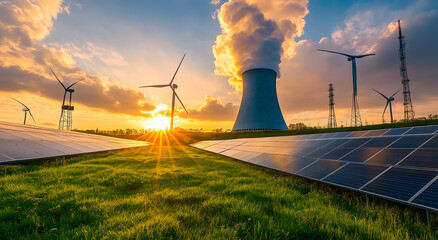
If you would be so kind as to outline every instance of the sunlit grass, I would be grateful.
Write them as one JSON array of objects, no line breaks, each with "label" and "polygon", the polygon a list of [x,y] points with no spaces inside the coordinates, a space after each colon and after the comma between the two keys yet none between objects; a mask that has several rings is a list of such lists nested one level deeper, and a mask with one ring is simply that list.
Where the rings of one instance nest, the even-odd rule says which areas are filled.
[{"label": "sunlit grass", "polygon": [[70,239],[177,239],[185,238],[198,239],[389,239],[437,239],[438,222],[436,215],[432,213],[432,224],[427,226],[423,211],[382,200],[373,200],[367,208],[363,195],[338,188],[265,169],[184,146],[165,146],[165,142],[173,137],[169,133],[158,132],[149,139],[163,145],[80,157],[68,160],[63,168],[59,162],[48,161],[40,164],[13,165],[0,166],[0,239],[45,239],[49,238]]}]

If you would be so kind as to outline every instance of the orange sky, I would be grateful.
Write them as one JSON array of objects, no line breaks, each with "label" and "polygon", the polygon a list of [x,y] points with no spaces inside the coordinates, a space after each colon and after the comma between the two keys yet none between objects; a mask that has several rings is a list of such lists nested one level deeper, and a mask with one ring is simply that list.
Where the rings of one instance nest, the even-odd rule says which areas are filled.
[{"label": "orange sky", "polygon": [[[316,41],[309,39],[294,39],[302,34],[306,22],[304,17],[309,13],[307,1],[301,0],[282,1],[286,4],[293,3],[293,15],[282,12],[290,5],[268,4],[262,1],[236,0],[229,3],[251,4],[256,14],[261,14],[265,21],[258,22],[257,18],[248,18],[245,23],[250,28],[228,23],[227,17],[243,13],[228,11],[223,1],[210,6],[217,11],[206,20],[216,24],[216,36],[209,33],[210,41],[203,40],[202,31],[192,36],[199,50],[189,44],[190,40],[176,44],[164,36],[167,29],[157,29],[153,34],[136,29],[121,20],[120,25],[114,26],[115,35],[123,36],[136,44],[122,42],[118,45],[106,45],[104,39],[93,41],[92,37],[82,44],[74,40],[55,40],[56,32],[79,29],[66,29],[59,26],[67,18],[75,18],[84,11],[82,5],[55,0],[0,2],[0,9],[4,13],[0,17],[0,108],[0,121],[21,122],[23,117],[22,107],[8,97],[17,98],[28,106],[35,116],[38,125],[57,128],[63,91],[47,67],[51,66],[66,85],[80,79],[85,80],[75,86],[73,122],[73,128],[85,129],[150,128],[166,125],[170,118],[163,116],[171,104],[171,89],[138,89],[140,85],[163,84],[169,82],[184,52],[188,53],[175,81],[180,86],[177,91],[190,113],[184,113],[178,104],[175,126],[208,130],[218,128],[231,129],[238,111],[241,94],[238,85],[239,72],[246,67],[277,67],[281,76],[277,84],[280,105],[287,123],[303,122],[312,126],[327,125],[328,109],[328,83],[334,83],[336,110],[338,124],[349,122],[351,98],[351,65],[342,57],[316,52],[317,47],[351,53],[377,53],[375,58],[358,60],[359,103],[363,122],[380,123],[385,100],[370,90],[376,88],[386,94],[391,94],[401,88],[397,52],[398,44],[393,19],[386,19],[373,25],[376,18],[382,15],[378,10],[369,8],[346,17],[344,21],[331,35]],[[438,48],[434,46],[438,38],[436,33],[427,31],[438,22],[438,15],[434,9],[426,8],[417,1],[408,7],[417,11],[388,12],[389,15],[404,17],[403,27],[408,43],[408,65],[414,108],[418,116],[437,113],[438,98],[436,94],[438,73],[435,66]],[[267,22],[275,22],[279,27],[268,37],[278,39],[280,46],[278,63],[252,55],[259,43],[236,44],[232,37],[234,33],[250,32]],[[395,119],[401,119],[403,115],[402,95],[398,94],[393,107]],[[294,26],[285,27],[280,24],[285,20],[290,21]],[[208,56],[204,60],[199,51]],[[264,39],[261,34],[257,39]],[[188,50],[183,45],[190,45]]]}]

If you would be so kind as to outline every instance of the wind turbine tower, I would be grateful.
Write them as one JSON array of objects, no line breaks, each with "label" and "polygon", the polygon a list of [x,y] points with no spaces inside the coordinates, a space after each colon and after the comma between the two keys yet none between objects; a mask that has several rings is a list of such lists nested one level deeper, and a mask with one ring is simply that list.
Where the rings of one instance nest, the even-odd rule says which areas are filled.
[{"label": "wind turbine tower", "polygon": [[400,72],[402,79],[403,88],[404,104],[404,120],[408,121],[410,120],[414,120],[415,115],[412,104],[409,83],[410,81],[408,77],[407,70],[406,60],[405,49],[405,40],[401,30],[401,24],[400,20],[398,20],[398,24],[399,42],[400,46],[399,51],[400,60],[401,64],[400,67]]},{"label": "wind turbine tower", "polygon": [[12,99],[17,102],[24,106],[25,107],[21,110],[25,113],[24,118],[24,125],[26,125],[27,115],[27,113],[29,113],[33,120],[36,125],[36,122],[29,108],[24,104],[16,99],[11,97],[11,99]]},{"label": "wind turbine tower", "polygon": [[387,109],[387,108],[389,104],[390,109],[391,125],[393,122],[392,105],[392,101],[394,101],[394,97],[400,90],[396,92],[391,96],[389,98],[385,96],[385,95],[374,89],[373,90],[375,91],[387,100],[387,103],[385,107],[384,111],[382,115],[382,122],[385,123],[384,117],[386,109]]},{"label": "wind turbine tower", "polygon": [[334,84],[329,84],[329,115],[328,124],[328,128],[337,128],[337,124],[336,119],[334,105],[334,95],[333,90],[334,92],[333,85]]},{"label": "wind turbine tower", "polygon": [[352,109],[351,112],[351,126],[357,127],[362,125],[362,123],[359,108],[357,97],[357,82],[356,59],[362,58],[368,56],[374,55],[376,54],[354,55],[350,55],[343,53],[326,50],[319,49],[317,50],[336,54],[342,55],[347,57],[347,60],[352,62],[353,87]]},{"label": "wind turbine tower", "polygon": [[171,115],[170,130],[174,129],[173,128],[174,111],[175,107],[175,99],[176,97],[186,112],[187,114],[188,112],[176,92],[176,90],[178,87],[178,85],[174,83],[173,83],[175,79],[177,73],[186,55],[187,54],[184,54],[169,84],[159,85],[155,85],[141,86],[138,88],[147,88],[151,87],[156,88],[170,87],[172,91],[173,95],[172,96],[172,102]]},{"label": "wind turbine tower", "polygon": [[[72,128],[72,113],[74,110],[74,105],[73,107],[71,103],[72,101],[72,93],[75,91],[71,87],[84,79],[80,80],[79,80],[75,82],[67,87],[62,83],[51,68],[50,69],[51,71],[55,77],[64,89],[64,94],[63,101],[61,109],[62,109],[58,127],[59,128],[57,129],[70,131]],[[69,93],[69,100],[67,104],[66,105],[66,101],[67,93]]]}]

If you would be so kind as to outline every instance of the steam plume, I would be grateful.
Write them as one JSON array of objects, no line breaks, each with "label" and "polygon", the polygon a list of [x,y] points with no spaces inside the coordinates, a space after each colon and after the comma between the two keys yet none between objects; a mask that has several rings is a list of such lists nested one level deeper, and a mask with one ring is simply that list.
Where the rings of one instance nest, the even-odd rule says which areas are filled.
[{"label": "steam plume", "polygon": [[294,49],[296,44],[294,38],[302,34],[305,23],[304,18],[308,12],[307,5],[309,0],[278,0],[274,1],[260,0],[231,0],[223,5],[218,13],[218,17],[222,30],[221,35],[217,36],[213,51],[215,58],[215,73],[219,75],[229,76],[229,83],[237,89],[241,89],[242,85],[241,73],[248,69],[257,68],[269,68],[275,70],[280,76],[279,66],[282,57],[290,58],[295,54]]}]

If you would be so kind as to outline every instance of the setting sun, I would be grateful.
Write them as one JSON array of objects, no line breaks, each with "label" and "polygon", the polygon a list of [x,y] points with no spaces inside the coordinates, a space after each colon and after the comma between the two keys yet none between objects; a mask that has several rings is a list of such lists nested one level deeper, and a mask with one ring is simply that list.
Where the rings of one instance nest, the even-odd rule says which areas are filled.
[{"label": "setting sun", "polygon": [[170,117],[165,116],[164,117],[163,112],[169,110],[167,105],[163,104],[160,104],[155,107],[157,108],[149,113],[151,113],[153,117],[147,119],[141,122],[141,124],[145,129],[164,130],[168,129],[170,124]]}]

